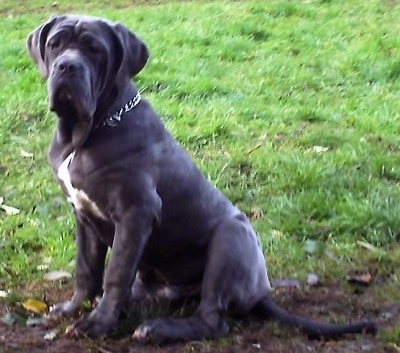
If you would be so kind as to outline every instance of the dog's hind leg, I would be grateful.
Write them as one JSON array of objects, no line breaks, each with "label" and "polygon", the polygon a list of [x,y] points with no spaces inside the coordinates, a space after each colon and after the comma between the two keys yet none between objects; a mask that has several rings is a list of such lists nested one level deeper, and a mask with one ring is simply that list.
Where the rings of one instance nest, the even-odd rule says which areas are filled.
[{"label": "dog's hind leg", "polygon": [[215,338],[228,332],[228,326],[225,320],[228,308],[232,308],[242,313],[247,313],[269,288],[269,282],[266,274],[264,258],[261,251],[255,234],[250,224],[242,214],[237,216],[224,220],[215,230],[210,242],[207,261],[203,277],[200,304],[196,311],[191,317],[182,319],[174,318],[162,318],[146,321],[135,330],[133,338],[143,341],[149,341],[159,343],[175,341],[207,339]]}]

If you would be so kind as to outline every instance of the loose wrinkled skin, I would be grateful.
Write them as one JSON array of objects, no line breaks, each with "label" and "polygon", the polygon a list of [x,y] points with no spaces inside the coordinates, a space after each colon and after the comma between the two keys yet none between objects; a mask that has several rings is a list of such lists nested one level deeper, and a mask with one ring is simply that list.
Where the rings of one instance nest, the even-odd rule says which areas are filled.
[{"label": "loose wrinkled skin", "polygon": [[[173,299],[195,296],[200,296],[200,304],[192,317],[179,319],[163,318],[146,321],[137,328],[133,335],[134,339],[159,342],[213,338],[224,334],[229,330],[225,319],[228,312],[245,315],[255,310],[264,317],[272,316],[281,321],[298,326],[310,335],[330,337],[348,332],[375,331],[375,325],[368,323],[338,326],[318,323],[289,314],[275,305],[269,294],[270,286],[262,250],[256,234],[247,218],[203,176],[188,156],[167,131],[147,101],[143,100],[133,109],[125,113],[120,123],[113,127],[101,124],[108,115],[119,110],[138,93],[131,80],[145,66],[149,54],[146,46],[124,26],[96,18],[66,15],[51,18],[32,32],[27,39],[28,52],[47,82],[50,109],[57,115],[57,127],[49,152],[49,160],[55,175],[64,191],[73,204],[76,221],[76,240],[77,244],[75,288],[73,297],[68,301],[55,306],[51,315],[71,315],[79,309],[83,301],[101,296],[100,302],[90,314],[81,318],[66,331],[71,334],[83,334],[95,337],[106,335],[117,327],[121,308],[130,300],[141,300],[163,295]],[[105,256],[109,247],[112,253],[105,269]]]}]

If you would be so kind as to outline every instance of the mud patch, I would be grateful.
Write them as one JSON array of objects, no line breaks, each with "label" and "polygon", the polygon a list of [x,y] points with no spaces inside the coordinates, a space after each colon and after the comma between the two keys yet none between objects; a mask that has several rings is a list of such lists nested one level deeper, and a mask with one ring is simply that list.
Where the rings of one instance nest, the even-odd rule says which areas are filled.
[{"label": "mud patch", "polygon": [[[94,340],[88,338],[74,339],[67,338],[62,335],[63,330],[72,320],[67,320],[52,327],[36,327],[10,326],[0,323],[0,353],[23,352],[36,353],[40,352],[59,353],[70,353],[89,352],[96,353],[139,352],[143,353],[164,352],[184,353],[193,352],[209,353],[213,352],[228,353],[272,352],[276,353],[297,352],[320,352],[324,353],[347,352],[396,352],[396,346],[385,341],[385,336],[380,333],[376,336],[360,335],[355,336],[349,335],[340,340],[322,341],[309,341],[306,336],[292,328],[281,326],[274,322],[262,322],[249,318],[241,321],[230,320],[231,331],[229,335],[214,341],[197,341],[160,347],[139,344],[131,340],[129,333],[117,335],[114,339]],[[287,310],[319,320],[341,323],[362,320],[377,320],[382,322],[382,331],[394,329],[398,325],[400,314],[400,301],[388,304],[376,302],[373,290],[359,294],[349,293],[336,287],[327,287],[311,288],[300,290],[292,288],[280,288],[276,294],[276,300]],[[31,293],[45,297],[50,304],[68,298],[71,293],[70,284],[65,288],[61,286],[49,286],[38,291],[34,289]],[[16,304],[7,304],[3,299],[0,303],[0,316],[14,309]],[[52,330],[58,330],[59,334],[53,341],[45,340],[44,335]],[[132,318],[131,322],[138,322],[137,318]],[[135,328],[127,327],[126,332]],[[160,308],[159,313],[164,312]]]}]

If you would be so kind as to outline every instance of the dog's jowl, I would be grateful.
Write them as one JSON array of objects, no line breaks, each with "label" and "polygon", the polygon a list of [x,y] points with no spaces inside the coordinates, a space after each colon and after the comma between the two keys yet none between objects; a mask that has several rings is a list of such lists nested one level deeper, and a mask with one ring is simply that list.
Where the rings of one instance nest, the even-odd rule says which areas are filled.
[{"label": "dog's jowl", "polygon": [[[213,338],[228,332],[226,317],[229,313],[245,314],[256,313],[266,318],[271,317],[298,327],[311,336],[332,337],[347,333],[375,332],[375,325],[369,322],[341,325],[320,323],[287,313],[272,301],[265,260],[257,236],[246,216],[207,180],[165,128],[147,101],[142,98],[130,79],[142,70],[148,60],[148,48],[132,32],[122,25],[91,17],[66,15],[53,17],[33,31],[27,39],[28,51],[43,77],[47,80],[49,107],[57,115],[55,132],[49,151],[49,160],[54,173],[67,197],[74,207],[77,249],[74,293],[71,299],[55,306],[51,315],[71,315],[80,309],[82,302],[101,296],[99,303],[89,315],[83,317],[68,328],[68,334],[83,334],[97,337],[105,335],[116,329],[123,306],[135,298],[172,293],[174,298],[192,296],[200,297],[199,306],[193,315],[187,318],[162,318],[146,321],[136,328],[133,337],[139,340],[159,342]],[[105,261],[108,249],[111,253],[107,267]]]}]

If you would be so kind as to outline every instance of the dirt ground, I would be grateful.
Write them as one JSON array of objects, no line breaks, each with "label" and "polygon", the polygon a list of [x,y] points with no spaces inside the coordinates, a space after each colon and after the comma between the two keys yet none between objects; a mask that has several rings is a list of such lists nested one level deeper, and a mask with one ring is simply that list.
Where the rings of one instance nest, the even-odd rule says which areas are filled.
[{"label": "dirt ground", "polygon": [[[0,353],[11,352],[17,353],[22,352],[36,353],[40,352],[57,353],[72,353],[87,352],[96,353],[139,352],[143,353],[164,352],[184,353],[199,352],[203,353],[210,352],[232,353],[269,352],[277,353],[282,352],[310,353],[317,352],[329,353],[358,352],[374,353],[387,352],[399,352],[399,348],[387,340],[387,335],[381,333],[392,330],[399,323],[400,313],[400,301],[393,303],[377,303],[373,290],[367,289],[339,288],[335,285],[330,286],[296,289],[288,287],[280,288],[275,293],[276,300],[288,310],[320,320],[344,323],[352,321],[372,319],[383,323],[382,330],[377,336],[362,335],[348,336],[338,340],[324,341],[308,340],[306,336],[292,328],[281,326],[273,322],[261,322],[254,319],[248,319],[240,321],[229,320],[231,331],[229,335],[214,341],[198,341],[159,347],[152,345],[144,345],[133,341],[128,332],[132,332],[135,326],[128,328],[127,334],[123,334],[116,338],[103,340],[92,340],[87,338],[73,339],[64,336],[63,331],[70,321],[55,324],[49,327],[38,326],[30,327],[14,325],[10,326],[0,322]],[[42,288],[41,295],[51,304],[69,297],[71,284],[64,286]],[[0,302],[0,317],[7,313],[17,309],[18,304],[9,305],[4,300]],[[53,340],[44,339],[45,334],[53,330],[57,330],[57,337]]]}]

